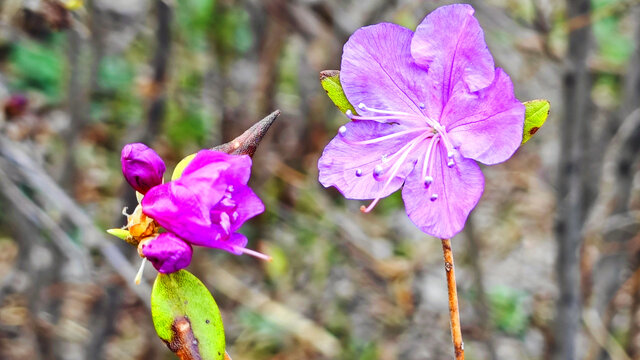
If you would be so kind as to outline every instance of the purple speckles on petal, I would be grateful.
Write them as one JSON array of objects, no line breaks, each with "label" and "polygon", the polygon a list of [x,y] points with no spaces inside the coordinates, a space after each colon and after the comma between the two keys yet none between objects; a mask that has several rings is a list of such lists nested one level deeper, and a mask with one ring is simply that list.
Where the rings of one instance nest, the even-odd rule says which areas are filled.
[{"label": "purple speckles on petal", "polygon": [[462,229],[468,215],[477,203],[483,191],[484,179],[476,161],[493,164],[506,160],[515,152],[521,141],[525,107],[515,98],[510,78],[500,69],[495,69],[493,59],[486,45],[483,32],[470,5],[451,5],[438,8],[424,19],[415,32],[397,25],[386,23],[364,27],[356,31],[344,46],[340,78],[347,99],[358,107],[358,114],[345,113],[351,121],[340,128],[338,134],[325,149],[319,161],[319,180],[325,187],[334,186],[349,199],[374,199],[370,205],[361,209],[365,212],[371,211],[378,201],[401,187],[408,216],[423,231],[436,237],[450,238]]}]

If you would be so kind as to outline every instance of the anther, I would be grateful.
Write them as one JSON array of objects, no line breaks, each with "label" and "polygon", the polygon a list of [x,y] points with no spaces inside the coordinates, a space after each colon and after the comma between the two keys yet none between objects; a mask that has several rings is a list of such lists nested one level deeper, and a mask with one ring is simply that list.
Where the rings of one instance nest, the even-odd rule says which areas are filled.
[{"label": "anther", "polygon": [[448,158],[452,158],[454,157],[454,153],[451,149],[450,151],[448,151],[447,156]]},{"label": "anther", "polygon": [[451,168],[452,167],[454,166],[454,161],[451,159],[450,159],[447,164],[447,166]]},{"label": "anther", "polygon": [[347,131],[347,128],[345,126],[341,126],[338,131],[340,135],[345,135]]},{"label": "anther", "polygon": [[438,195],[436,194],[432,194],[430,198],[431,201],[433,202],[437,200],[438,199]]},{"label": "anther", "polygon": [[431,185],[433,181],[433,177],[431,176],[426,176],[424,179],[424,183],[426,187],[430,186]]},{"label": "anther", "polygon": [[425,109],[426,107],[427,106],[423,103],[421,103],[418,105],[420,109]]},{"label": "anther", "polygon": [[345,115],[350,119],[352,119],[354,115],[353,116],[353,112],[349,109],[347,111],[346,109]]},{"label": "anther", "polygon": [[357,169],[355,173],[357,177],[363,176],[362,175],[362,169]]},{"label": "anther", "polygon": [[382,174],[383,170],[382,166],[380,165],[375,165],[373,173],[374,177],[378,177]]},{"label": "anther", "polygon": [[363,103],[359,103],[358,106],[359,109],[365,109],[366,107],[367,106]]}]

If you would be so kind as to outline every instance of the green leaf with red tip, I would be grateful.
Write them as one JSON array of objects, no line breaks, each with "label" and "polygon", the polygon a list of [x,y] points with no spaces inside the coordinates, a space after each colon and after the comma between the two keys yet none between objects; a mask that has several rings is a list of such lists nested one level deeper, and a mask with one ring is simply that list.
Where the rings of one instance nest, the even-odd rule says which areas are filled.
[{"label": "green leaf with red tip", "polygon": [[211,294],[198,278],[184,269],[170,274],[159,273],[154,283],[151,296],[151,309],[154,326],[158,335],[167,345],[170,349],[181,357],[188,354],[193,356],[188,358],[199,358],[207,360],[223,360],[225,356],[225,335],[220,312]]},{"label": "green leaf with red tip", "polygon": [[525,106],[525,117],[522,144],[526,143],[544,124],[549,114],[550,108],[549,100],[539,99],[528,101],[523,103]]},{"label": "green leaf with red tip", "polygon": [[320,73],[320,78],[321,84],[324,89],[327,93],[329,97],[338,108],[341,112],[345,113],[347,110],[351,110],[355,114],[357,114],[354,107],[347,99],[340,82],[340,72],[337,70],[325,70]]}]

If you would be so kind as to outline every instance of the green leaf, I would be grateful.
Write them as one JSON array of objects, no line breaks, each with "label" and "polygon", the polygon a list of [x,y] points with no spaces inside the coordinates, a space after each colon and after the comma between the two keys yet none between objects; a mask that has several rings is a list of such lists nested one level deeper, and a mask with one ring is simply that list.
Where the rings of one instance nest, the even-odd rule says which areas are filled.
[{"label": "green leaf", "polygon": [[176,166],[172,174],[171,179],[172,181],[177,179],[180,178],[184,170],[191,161],[195,158],[196,154],[196,153],[189,155],[181,160]]},{"label": "green leaf", "polygon": [[545,122],[549,114],[550,108],[549,100],[539,99],[530,101],[524,102],[525,108],[525,118],[523,136],[522,144],[526,143],[538,130]]},{"label": "green leaf", "polygon": [[129,231],[124,229],[118,228],[112,228],[114,229],[110,229],[106,230],[106,232],[123,240],[126,240],[130,235]]},{"label": "green leaf", "polygon": [[225,352],[225,335],[220,312],[211,294],[198,278],[184,270],[168,274],[158,274],[153,287],[151,297],[151,309],[154,326],[158,335],[174,353],[198,353],[203,360],[223,360]]},{"label": "green leaf", "polygon": [[340,72],[337,70],[325,70],[320,73],[320,78],[321,84],[324,89],[327,93],[329,97],[339,109],[341,111],[344,113],[348,110],[350,110],[355,114],[357,114],[354,107],[348,100],[345,95],[341,85],[339,76]]}]

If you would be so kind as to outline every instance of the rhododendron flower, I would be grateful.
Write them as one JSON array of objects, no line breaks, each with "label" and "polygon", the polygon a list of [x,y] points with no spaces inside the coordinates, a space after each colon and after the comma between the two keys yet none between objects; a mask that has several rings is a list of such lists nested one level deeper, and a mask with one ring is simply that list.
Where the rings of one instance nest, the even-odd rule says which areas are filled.
[{"label": "rhododendron flower", "polygon": [[525,108],[515,97],[511,80],[503,70],[496,67],[485,42],[483,32],[470,5],[452,5],[438,8],[426,17],[414,32],[398,25],[387,23],[364,27],[356,31],[344,46],[340,78],[347,99],[357,106],[357,115],[348,111],[347,115],[352,121],[341,127],[337,135],[326,147],[319,161],[319,180],[325,187],[334,186],[346,197],[352,199],[374,199],[370,205],[361,209],[367,213],[378,201],[402,187],[402,194],[408,216],[425,233],[442,238],[450,238],[461,230],[469,214],[481,197],[485,180],[476,161],[489,165],[499,163],[511,157],[521,143]]},{"label": "rhododendron flower", "polygon": [[121,153],[121,161],[122,171],[127,182],[137,191],[144,194],[151,188],[162,183],[163,175],[166,169],[163,161],[157,153],[145,145],[140,143],[132,143],[125,146]]},{"label": "rhododendron flower", "polygon": [[247,237],[236,232],[246,220],[264,212],[264,205],[247,184],[249,179],[252,162],[250,157],[245,155],[238,156],[210,150],[201,150],[184,170],[180,178],[152,188],[141,201],[143,213],[157,221],[159,225],[183,239],[190,244],[222,249],[238,255],[245,253],[264,257],[264,255],[246,249]]},{"label": "rhododendron flower", "polygon": [[[163,183],[164,163],[154,151],[142,144],[129,144],[123,149],[122,158],[123,172],[127,181],[139,191],[145,193],[138,208],[128,218],[129,242],[138,244],[140,254],[151,261],[158,272],[167,273],[179,270],[189,265],[192,255],[192,245],[223,249],[237,255],[245,253],[264,259],[270,259],[265,255],[245,248],[248,241],[245,236],[236,232],[245,221],[263,212],[264,205],[254,192],[247,185],[250,175],[252,162],[250,157],[245,155],[238,156],[210,150],[203,150],[197,153],[183,171],[180,177],[167,183]],[[159,227],[164,228],[167,232],[159,233]]]}]

